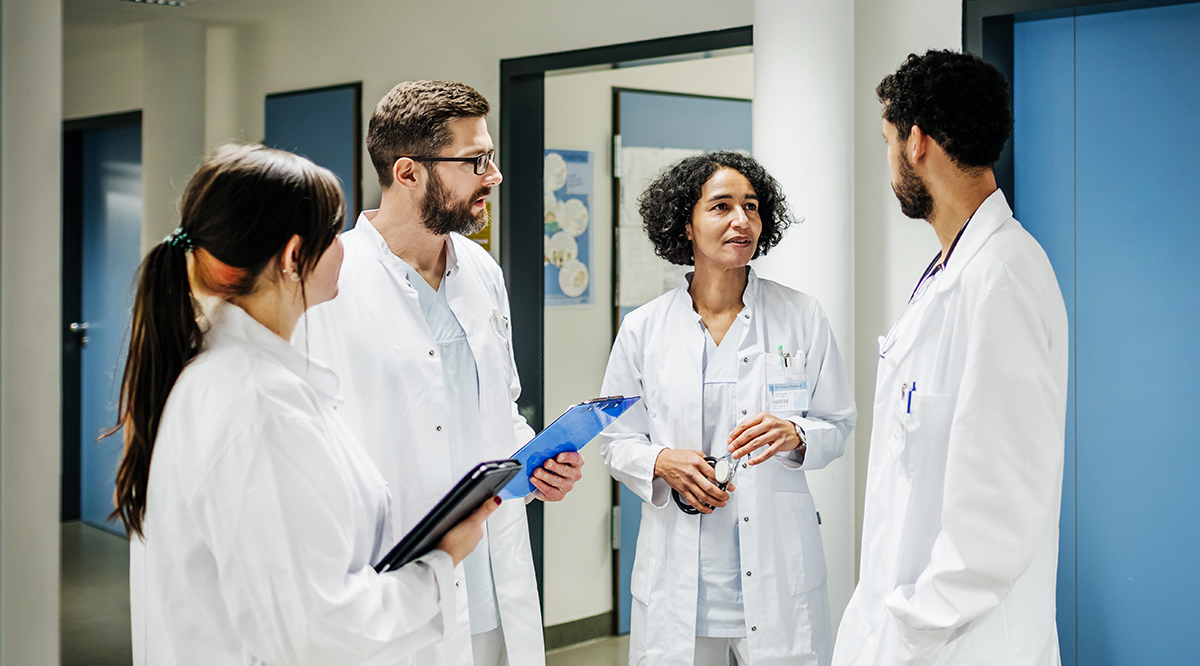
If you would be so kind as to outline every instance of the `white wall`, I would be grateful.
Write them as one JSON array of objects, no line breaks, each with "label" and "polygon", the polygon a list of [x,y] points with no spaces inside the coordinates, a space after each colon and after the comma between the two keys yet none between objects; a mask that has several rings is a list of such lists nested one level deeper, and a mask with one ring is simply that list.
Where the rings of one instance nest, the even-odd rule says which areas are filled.
[{"label": "white wall", "polygon": [[881,108],[873,91],[881,79],[898,67],[909,53],[934,48],[961,48],[961,1],[955,0],[855,0],[854,124],[855,182],[855,383],[858,418],[856,445],[857,553],[861,553],[862,510],[868,459],[878,353],[877,337],[884,335],[899,316],[922,270],[941,247],[927,222],[903,217],[890,186],[890,177],[886,161],[886,147],[881,132]]},{"label": "white wall", "polygon": [[115,28],[68,28],[63,35],[62,74],[63,104],[63,117],[69,119],[141,109],[143,105],[143,23],[135,23]]},{"label": "white wall", "polygon": [[57,664],[59,660],[59,487],[61,311],[60,292],[61,237],[59,219],[62,92],[61,3],[3,0],[0,4],[0,214],[0,662],[7,664]]},{"label": "white wall", "polygon": [[[548,422],[573,404],[598,395],[612,342],[612,87],[621,87],[746,98],[753,96],[753,55],[741,54],[630,68],[565,73],[545,78],[545,148],[593,151],[595,171],[591,217],[591,284],[594,296],[593,305],[547,308],[544,323],[544,412]],[[611,483],[598,448],[585,446],[585,476],[565,501],[545,506],[545,624],[552,625],[612,611]]]}]

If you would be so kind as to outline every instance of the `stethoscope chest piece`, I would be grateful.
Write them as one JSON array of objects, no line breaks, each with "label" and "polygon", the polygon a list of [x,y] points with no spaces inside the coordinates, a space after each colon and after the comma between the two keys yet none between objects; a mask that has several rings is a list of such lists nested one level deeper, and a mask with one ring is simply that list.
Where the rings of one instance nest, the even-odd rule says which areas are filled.
[{"label": "stethoscope chest piece", "polygon": [[[725,490],[732,479],[734,469],[727,457],[719,459],[712,456],[706,456],[705,460],[713,469],[716,484],[719,489]],[[678,507],[685,513],[689,515],[695,515],[701,512],[682,498],[678,491],[672,489],[672,495],[674,500]]]},{"label": "stethoscope chest piece", "polygon": [[716,480],[719,487],[724,490],[731,478],[732,474],[730,462],[723,458],[718,460],[714,463],[710,463],[713,467]]}]

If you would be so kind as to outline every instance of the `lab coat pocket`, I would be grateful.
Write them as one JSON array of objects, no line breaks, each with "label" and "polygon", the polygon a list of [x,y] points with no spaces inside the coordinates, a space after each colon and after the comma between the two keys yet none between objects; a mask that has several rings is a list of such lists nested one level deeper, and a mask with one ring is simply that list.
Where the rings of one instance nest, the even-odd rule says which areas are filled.
[{"label": "lab coat pocket", "polygon": [[942,480],[954,408],[955,396],[947,394],[923,394],[914,392],[910,397],[905,410],[898,414],[898,422],[889,441],[890,450],[899,463],[904,477],[916,484],[938,483]]},{"label": "lab coat pocket", "polygon": [[790,592],[794,596],[802,594],[818,587],[826,582],[827,572],[822,541],[818,524],[814,500],[811,494],[781,491],[774,491],[773,495],[777,525],[777,536]]}]

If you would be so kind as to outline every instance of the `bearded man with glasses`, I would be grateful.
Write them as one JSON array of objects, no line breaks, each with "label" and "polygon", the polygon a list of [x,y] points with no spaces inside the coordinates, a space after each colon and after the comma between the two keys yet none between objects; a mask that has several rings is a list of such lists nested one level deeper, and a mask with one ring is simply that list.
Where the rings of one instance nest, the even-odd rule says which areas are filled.
[{"label": "bearded man with glasses", "polygon": [[[508,457],[534,435],[515,407],[520,388],[512,353],[509,305],[501,269],[487,252],[467,237],[487,225],[486,199],[502,180],[486,124],[489,102],[468,85],[437,81],[412,81],[395,86],[377,105],[368,126],[367,147],[383,191],[380,208],[360,213],[354,229],[341,235],[345,253],[337,299],[310,310],[307,326],[300,324],[293,342],[333,368],[342,382],[342,414],[375,461],[390,487],[394,534],[405,535],[468,470],[481,461]],[[413,660],[434,666],[542,666],[545,662],[541,615],[523,500],[503,502],[487,523],[481,544],[456,572],[456,587],[442,596],[459,620],[442,628],[442,640]],[[537,500],[560,501],[581,476],[582,455],[565,452],[547,462],[532,476]]]}]

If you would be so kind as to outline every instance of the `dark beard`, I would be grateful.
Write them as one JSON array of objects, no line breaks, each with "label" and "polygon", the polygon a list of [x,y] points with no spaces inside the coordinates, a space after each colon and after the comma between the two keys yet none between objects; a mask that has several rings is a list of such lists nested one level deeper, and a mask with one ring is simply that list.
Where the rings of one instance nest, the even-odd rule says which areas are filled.
[{"label": "dark beard", "polygon": [[905,158],[901,155],[899,171],[900,180],[899,185],[893,184],[892,189],[899,202],[902,213],[911,219],[923,219],[927,220],[931,217],[934,207],[934,201],[925,183],[914,171]]},{"label": "dark beard", "polygon": [[424,226],[431,232],[437,235],[447,235],[452,232],[468,235],[478,232],[486,226],[489,220],[487,214],[477,217],[471,209],[473,202],[481,197],[487,197],[492,189],[488,187],[481,188],[468,199],[451,203],[448,194],[436,172],[430,169],[430,176],[426,193],[420,205],[420,210]]}]

